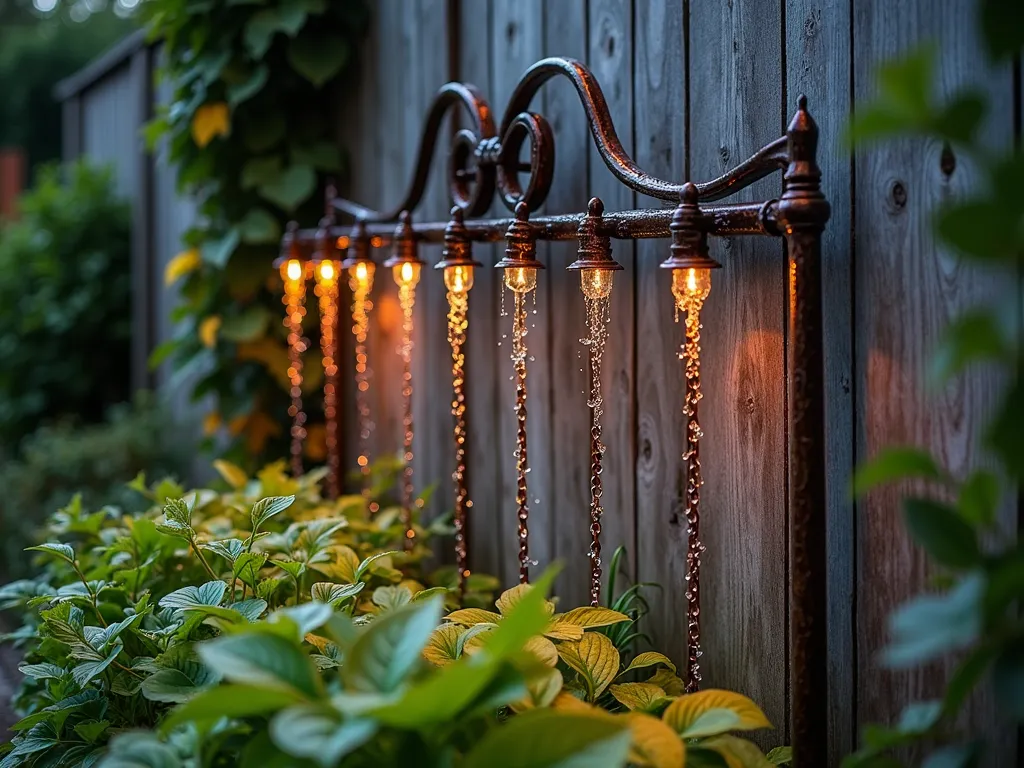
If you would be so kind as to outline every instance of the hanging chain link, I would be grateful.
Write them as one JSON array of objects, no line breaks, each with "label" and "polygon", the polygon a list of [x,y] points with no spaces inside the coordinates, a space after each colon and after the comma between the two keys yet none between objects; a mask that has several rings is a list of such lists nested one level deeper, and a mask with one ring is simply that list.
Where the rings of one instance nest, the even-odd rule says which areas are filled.
[{"label": "hanging chain link", "polygon": [[466,402],[464,389],[465,379],[465,355],[463,348],[465,344],[468,325],[468,293],[448,291],[447,298],[449,303],[448,324],[448,340],[451,347],[453,392],[451,413],[454,419],[455,468],[452,474],[455,495],[454,502],[455,549],[460,595],[464,594],[466,581],[470,573],[468,566],[467,510],[473,506],[468,497],[466,478],[466,444],[467,432],[465,416]]},{"label": "hanging chain link", "polygon": [[341,473],[341,465],[337,400],[338,378],[337,353],[337,331],[340,264],[330,260],[331,272],[329,277],[324,277],[318,269],[316,289],[319,300],[322,362],[325,376],[324,393],[325,436],[328,469],[327,484],[328,492],[331,498],[337,498],[340,493]]},{"label": "hanging chain link", "polygon": [[306,415],[303,409],[302,391],[303,373],[303,363],[302,356],[307,347],[307,341],[303,336],[302,322],[305,315],[306,277],[304,264],[303,273],[299,279],[286,278],[284,282],[284,295],[282,301],[286,307],[286,315],[284,323],[288,330],[289,370],[288,368],[290,403],[288,414],[292,420],[290,453],[292,474],[296,477],[303,475],[303,462],[302,457],[303,445],[306,435]]},{"label": "hanging chain link", "polygon": [[415,285],[404,283],[399,286],[399,299],[403,314],[402,334],[400,352],[403,365],[402,383],[403,413],[403,463],[401,490],[401,521],[405,531],[404,546],[405,550],[411,550],[414,545],[415,534],[412,524],[412,513],[414,489],[413,480],[413,449],[414,429],[412,399],[413,389],[411,365],[413,345]]},{"label": "hanging chain link", "polygon": [[686,384],[684,414],[687,418],[686,450],[683,457],[686,462],[687,479],[686,494],[686,516],[688,527],[687,569],[686,573],[688,673],[686,684],[687,693],[699,690],[701,680],[700,661],[702,654],[700,642],[700,604],[699,581],[700,558],[705,549],[699,538],[699,521],[700,489],[703,483],[699,455],[699,442],[703,435],[698,418],[698,404],[702,397],[700,382],[700,305],[689,307],[685,320],[686,338],[680,356],[684,360]]},{"label": "hanging chain link", "polygon": [[527,477],[528,466],[526,425],[527,417],[526,397],[527,349],[525,338],[527,333],[526,320],[525,294],[516,292],[514,296],[512,359],[514,363],[516,386],[517,447],[515,451],[517,474],[517,491],[516,495],[518,524],[520,583],[524,584],[529,582],[528,520],[529,516]]}]

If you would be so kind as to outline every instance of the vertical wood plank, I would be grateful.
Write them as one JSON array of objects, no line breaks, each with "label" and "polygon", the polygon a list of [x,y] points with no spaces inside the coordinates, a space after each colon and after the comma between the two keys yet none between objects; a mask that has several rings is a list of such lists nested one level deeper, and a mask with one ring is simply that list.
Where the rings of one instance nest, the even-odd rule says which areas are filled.
[{"label": "vertical wood plank", "polygon": [[[936,245],[931,224],[931,213],[942,203],[974,187],[979,177],[965,156],[944,159],[942,145],[907,138],[856,152],[855,235],[859,253],[855,266],[856,363],[858,368],[857,409],[861,417],[857,455],[867,458],[888,444],[912,444],[930,449],[953,476],[961,477],[978,464],[983,451],[978,435],[1003,384],[985,371],[971,371],[940,391],[927,387],[925,374],[934,346],[948,322],[969,307],[988,302],[1013,286],[975,270]],[[911,543],[900,521],[901,497],[920,489],[905,484],[876,491],[858,505],[857,658],[859,679],[871,681],[860,688],[856,708],[859,724],[896,721],[903,706],[915,700],[935,698],[953,668],[949,662],[918,670],[895,672],[879,670],[876,659],[887,638],[887,616],[902,600],[928,587],[931,572],[922,551]],[[937,89],[946,96],[965,84],[987,91],[996,110],[984,128],[983,139],[990,148],[1008,148],[1013,138],[1011,68],[987,69],[976,25],[974,3],[914,1],[897,4],[859,3],[854,6],[854,83],[857,102],[869,99],[876,88],[875,68],[880,62],[905,53],[924,41],[937,42]],[[970,704],[963,728],[990,741],[983,763],[994,767],[1015,765],[1017,733],[997,730],[996,707],[989,692],[983,691]],[[1001,520],[1003,530],[1014,530],[1017,510],[1007,506]]]},{"label": "vertical wood plank", "polygon": [[148,363],[149,356],[154,346],[155,331],[153,275],[155,271],[153,240],[153,163],[139,132],[152,115],[152,85],[149,46],[141,46],[129,60],[130,101],[131,108],[128,114],[135,138],[122,150],[134,154],[133,170],[136,177],[133,181],[131,246],[132,294],[131,382],[134,390],[151,388],[153,380]]},{"label": "vertical wood plank", "polygon": [[[786,646],[786,428],[783,332],[785,287],[782,243],[766,238],[714,239],[710,253],[722,263],[703,313],[702,354],[706,395],[700,407],[705,436],[700,450],[705,484],[702,495],[701,532],[707,551],[702,559],[701,588],[702,593],[703,675],[706,687],[739,690],[757,701],[777,730],[759,740],[766,744],[784,743],[787,733]],[[730,3],[691,3],[689,25],[690,102],[689,167],[696,180],[718,176],[782,133],[781,9],[778,0],[736,0]],[[779,195],[781,183],[776,175],[743,192],[743,199],[767,199]]]},{"label": "vertical wood plank", "polygon": [[821,134],[817,157],[822,170],[822,185],[833,212],[822,237],[823,258],[826,413],[828,520],[828,535],[829,764],[836,764],[855,747],[852,705],[854,698],[853,634],[854,576],[854,525],[853,506],[848,491],[853,462],[852,341],[852,183],[850,158],[840,142],[850,103],[850,17],[848,4],[823,5],[815,0],[786,0],[787,99],[785,115],[795,109],[796,94],[805,93]]},{"label": "vertical wood plank", "polygon": [[[530,558],[542,567],[551,561],[555,498],[551,495],[552,447],[550,426],[551,400],[549,343],[551,322],[548,302],[551,288],[550,275],[549,271],[540,273],[536,295],[538,314],[529,316],[527,342],[531,359],[528,363],[528,422],[529,446]],[[538,0],[494,0],[491,23],[493,89],[491,102],[498,123],[515,85],[528,67],[543,55],[543,4]],[[501,492],[498,499],[502,525],[502,579],[507,586],[518,583],[518,541],[516,537],[516,477],[513,454],[517,424],[514,413],[515,391],[511,378],[513,364],[509,361],[511,317],[502,317],[498,325],[501,346],[497,348],[499,388],[497,450],[503,463]],[[539,249],[538,256],[543,260],[545,253]],[[505,209],[494,208],[493,213],[498,214]]]},{"label": "vertical wood plank", "polygon": [[[425,521],[451,509],[453,496],[450,479],[454,463],[451,433],[450,396],[450,348],[447,341],[447,302],[441,274],[432,268],[440,257],[440,245],[423,245],[419,255],[425,262],[416,291],[416,324],[413,353],[414,479],[417,493],[431,485],[435,489],[422,515]],[[426,113],[437,91],[448,80],[447,7],[445,0],[417,0],[405,13],[407,48],[406,78],[412,89],[406,103],[404,184],[411,180]],[[438,142],[433,159],[432,170],[423,202],[413,214],[414,221],[445,220],[449,209],[445,167],[449,137],[444,133]],[[439,554],[451,559],[447,545]]]},{"label": "vertical wood plank", "polygon": [[[646,628],[654,645],[682,666],[686,656],[686,607],[684,580],[687,527],[682,511],[684,492],[681,458],[684,434],[682,410],[682,374],[677,356],[677,328],[672,324],[673,310],[669,276],[658,266],[669,253],[664,241],[640,241],[636,243],[636,370],[645,372],[636,380],[638,456],[636,470],[638,580],[658,582],[665,588],[647,594],[652,610]],[[663,3],[656,0],[634,0],[634,139],[637,162],[644,170],[663,178],[681,179],[684,175],[685,161],[684,139],[685,61],[682,3]],[[638,195],[637,205],[657,208],[661,203]]]},{"label": "vertical wood plank", "polygon": [[[549,495],[540,497],[543,505],[555,510],[553,555],[565,564],[554,589],[566,607],[589,603],[590,563],[588,556],[591,538],[589,531],[590,426],[588,353],[579,341],[586,336],[584,302],[579,287],[579,273],[565,270],[576,258],[576,241],[559,243],[543,243],[539,250],[549,269],[543,277],[549,293],[547,316],[539,320],[550,332],[550,354],[546,361],[551,393],[547,417],[550,427],[550,438],[557,450],[551,453],[552,469]],[[557,78],[544,86],[543,113],[551,124],[556,144],[554,180],[544,209],[549,213],[585,210],[588,198],[588,146],[590,138],[575,89],[565,79]],[[584,0],[573,0],[544,6],[545,56],[566,56],[585,61],[587,56],[587,29],[586,8]]]},{"label": "vertical wood plank", "polygon": [[[502,477],[508,467],[504,445],[497,446],[500,412],[505,404],[499,400],[500,376],[507,376],[504,356],[497,345],[503,320],[498,316],[500,276],[492,266],[497,259],[495,245],[474,246],[474,256],[484,265],[475,270],[475,285],[470,294],[466,369],[468,446],[467,450],[469,491],[473,505],[468,514],[471,570],[501,575],[503,555],[510,554],[507,545],[513,526],[502,517],[501,498],[506,487]],[[471,83],[480,88],[493,109],[499,108],[493,99],[491,51],[491,17],[493,4],[461,0],[459,42],[460,80]]]},{"label": "vertical wood plank", "polygon": [[[627,571],[630,578],[637,578],[635,479],[637,454],[635,404],[636,345],[635,298],[637,287],[635,245],[627,241],[614,241],[612,255],[625,269],[615,275],[611,309],[612,323],[604,364],[603,391],[605,403],[604,439],[607,449],[604,458],[604,520],[602,524],[604,583],[608,582],[611,556],[618,546],[627,546]],[[590,0],[588,15],[588,63],[600,83],[619,137],[627,151],[633,153],[633,2],[629,0]],[[602,198],[607,210],[628,210],[635,206],[635,194],[611,175],[587,137],[591,193]],[[582,120],[578,109],[571,119]]]}]

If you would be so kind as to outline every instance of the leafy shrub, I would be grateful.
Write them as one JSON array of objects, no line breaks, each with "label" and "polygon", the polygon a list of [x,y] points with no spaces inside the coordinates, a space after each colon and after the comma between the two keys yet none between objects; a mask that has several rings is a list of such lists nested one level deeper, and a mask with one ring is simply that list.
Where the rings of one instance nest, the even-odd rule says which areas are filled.
[{"label": "leafy shrub", "polygon": [[0,228],[0,402],[0,448],[12,453],[18,441],[46,420],[68,416],[85,423],[100,421],[109,405],[129,400],[130,332],[129,207],[116,197],[111,173],[78,162],[65,168],[65,182],[54,165],[43,170],[35,187],[19,199],[20,220]]},{"label": "leafy shrub", "polygon": [[[41,576],[0,588],[0,606],[19,610],[25,623],[8,637],[25,648],[24,682],[16,703],[23,717],[0,766],[78,764],[111,766],[306,765],[568,765],[571,758],[596,766],[644,765],[679,768],[686,753],[691,765],[782,764],[785,750],[767,760],[751,743],[725,733],[769,726],[756,704],[736,694],[713,690],[685,697],[669,659],[651,651],[622,662],[633,632],[611,633],[613,626],[633,627],[641,610],[635,590],[612,609],[584,607],[558,613],[545,595],[555,573],[503,593],[489,612],[495,580],[475,573],[462,607],[451,568],[428,574],[424,566],[436,529],[415,528],[417,545],[408,553],[400,549],[405,530],[390,507],[371,517],[363,497],[321,498],[318,472],[294,481],[275,463],[250,480],[236,465],[217,464],[230,491],[199,490],[186,494],[173,481],[134,486],[149,495],[154,507],[135,518],[71,505],[51,520],[48,543],[33,548],[47,562]],[[655,666],[664,667],[642,684],[622,679]]]},{"label": "leafy shrub", "polygon": [[[898,748],[928,752],[922,766],[976,766],[992,764],[984,739],[963,730],[959,720],[967,700],[986,681],[990,683],[1001,724],[1011,732],[1024,722],[1024,628],[1020,610],[1024,602],[1024,544],[1020,528],[1008,532],[998,519],[1006,500],[1017,501],[1024,472],[1024,362],[1020,342],[1020,271],[1024,246],[1024,198],[1019,191],[1024,172],[1024,153],[1019,144],[1000,151],[980,135],[989,100],[978,90],[961,90],[943,104],[934,99],[935,50],[923,49],[899,62],[890,62],[879,72],[879,96],[873,103],[859,106],[849,133],[856,143],[911,136],[950,146],[978,170],[979,184],[966,199],[945,200],[934,219],[936,240],[960,255],[969,268],[993,271],[1018,290],[1002,292],[954,319],[944,334],[934,359],[933,378],[942,387],[971,367],[984,367],[1004,384],[980,439],[988,467],[975,468],[964,477],[956,477],[928,452],[917,447],[895,446],[885,450],[859,469],[854,484],[858,494],[894,481],[916,480],[915,494],[904,499],[904,521],[910,538],[923,549],[939,573],[939,589],[911,598],[889,617],[891,640],[882,657],[889,668],[927,668],[940,658],[956,655],[957,663],[940,699],[909,703],[895,726],[867,725],[861,748],[843,762],[844,768],[904,765],[891,754]],[[991,60],[1008,66],[1024,46],[1024,6],[1011,0],[980,0],[979,19]]]},{"label": "leafy shrub", "polygon": [[[160,39],[165,57],[163,74],[174,94],[146,131],[151,141],[165,140],[183,191],[199,202],[199,218],[184,236],[185,251],[169,263],[165,278],[181,281],[180,334],[154,354],[154,362],[171,355],[176,365],[199,365],[206,373],[195,383],[195,396],[211,396],[223,421],[237,425],[224,455],[239,464],[256,466],[258,460],[287,455],[287,435],[266,425],[287,423],[287,355],[281,305],[281,283],[272,267],[286,220],[316,220],[322,215],[324,178],[343,171],[343,157],[338,145],[339,108],[354,80],[355,52],[367,23],[369,5],[361,0],[262,0],[258,3],[229,0],[149,0],[139,6],[153,39]],[[315,313],[309,313],[310,346],[306,363],[308,414],[317,419],[319,356]]]},{"label": "leafy shrub", "polygon": [[184,477],[187,471],[190,453],[185,432],[154,399],[140,395],[133,405],[123,404],[112,407],[105,422],[79,428],[66,421],[42,428],[24,440],[20,457],[0,465],[0,524],[4,533],[1,571],[8,576],[22,575],[26,566],[20,550],[32,543],[33,530],[41,527],[50,515],[77,496],[82,507],[93,510],[109,505],[128,513],[143,511],[148,505],[147,499],[126,485],[137,473],[147,470],[158,476],[169,475]]}]

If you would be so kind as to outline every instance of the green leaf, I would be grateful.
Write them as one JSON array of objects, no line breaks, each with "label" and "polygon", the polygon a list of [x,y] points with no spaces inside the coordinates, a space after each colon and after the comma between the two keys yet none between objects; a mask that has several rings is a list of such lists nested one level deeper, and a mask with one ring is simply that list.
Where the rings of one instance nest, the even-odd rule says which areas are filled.
[{"label": "green leaf", "polygon": [[161,669],[143,681],[140,690],[147,700],[169,703],[179,703],[187,701],[198,693],[206,686],[216,681],[217,677],[213,672],[197,662],[193,662],[189,667],[189,671],[175,668]]},{"label": "green leaf", "polygon": [[93,679],[99,675],[110,666],[119,654],[123,647],[120,642],[117,642],[104,658],[100,660],[79,662],[71,671],[72,677],[75,682],[79,687],[83,688]]},{"label": "green leaf", "polygon": [[366,558],[360,563],[355,572],[353,582],[359,581],[369,570],[372,565],[377,561],[383,558],[401,553],[398,551],[392,550],[376,553]]},{"label": "green leaf", "polygon": [[233,682],[302,695],[309,698],[317,698],[323,694],[323,685],[318,672],[309,657],[292,642],[278,635],[248,633],[244,634],[223,636],[198,646],[198,652],[205,663]]},{"label": "green leaf", "polygon": [[91,744],[96,742],[99,738],[110,726],[110,722],[105,720],[96,721],[92,720],[80,723],[74,726],[75,732],[85,740]]},{"label": "green leaf", "polygon": [[243,143],[248,151],[254,153],[263,153],[275,146],[285,137],[287,130],[286,117],[277,110],[267,115],[264,119],[253,121],[243,126]]},{"label": "green leaf", "polygon": [[890,615],[889,621],[892,640],[882,655],[888,666],[898,668],[917,666],[947,653],[967,647],[975,641],[981,628],[982,600],[985,590],[985,576],[978,572],[970,572],[951,590],[942,595],[923,595],[906,602]]},{"label": "green leaf", "polygon": [[276,218],[264,208],[251,208],[239,226],[243,243],[260,245],[264,244],[275,243],[280,239],[281,233],[280,226]]},{"label": "green leaf", "polygon": [[103,768],[181,768],[182,763],[175,749],[161,742],[156,734],[148,731],[128,731],[116,735],[109,744],[109,754],[103,758]]},{"label": "green leaf", "polygon": [[200,249],[201,256],[204,262],[219,268],[223,268],[237,248],[240,242],[240,233],[237,228],[233,228],[220,238],[205,242]]},{"label": "green leaf", "polygon": [[259,530],[265,522],[289,507],[295,500],[295,495],[289,496],[277,496],[265,498],[256,502],[253,506],[251,512],[251,518],[253,533]]},{"label": "green leaf", "polygon": [[319,582],[313,584],[311,588],[311,599],[317,601],[328,604],[336,608],[343,602],[358,595],[366,585],[362,582],[355,584],[337,584],[329,582]]},{"label": "green leaf", "polygon": [[262,60],[270,48],[274,37],[278,32],[284,32],[293,38],[303,26],[306,19],[306,11],[295,4],[287,4],[276,8],[261,10],[254,14],[246,24],[244,34],[244,42],[252,58],[256,60]]},{"label": "green leaf", "polygon": [[701,750],[710,750],[718,753],[724,758],[729,768],[771,768],[772,764],[763,754],[758,746],[747,740],[731,735],[720,735],[700,741],[698,745]]},{"label": "green leaf", "polygon": [[223,321],[219,329],[219,336],[228,341],[238,343],[252,341],[261,337],[266,333],[270,320],[270,314],[265,307],[258,305],[250,305],[239,314],[227,317]]},{"label": "green leaf", "polygon": [[281,158],[276,155],[261,157],[252,157],[243,164],[239,183],[243,190],[252,189],[276,179],[280,176],[283,167]]},{"label": "green leaf", "polygon": [[944,479],[944,474],[930,454],[920,449],[909,447],[889,447],[882,450],[873,458],[859,467],[855,473],[852,485],[852,491],[855,496],[860,496],[878,486],[909,478],[921,478],[939,480]]},{"label": "green leaf", "polygon": [[1008,224],[1006,214],[1002,206],[996,200],[973,199],[944,205],[937,215],[937,228],[939,236],[962,254],[982,262],[991,263],[1012,258],[1014,251],[1020,244],[1017,238],[1017,230]]},{"label": "green leaf", "polygon": [[957,667],[947,684],[943,708],[944,713],[947,717],[955,718],[964,702],[973,691],[984,674],[989,669],[996,654],[992,648],[981,646],[971,651],[968,655]]},{"label": "green leaf", "polygon": [[270,733],[276,745],[284,751],[294,756],[311,759],[326,767],[335,765],[343,757],[364,744],[375,735],[378,726],[372,720],[350,719],[343,722],[322,708],[309,706],[296,706],[280,712],[270,723]]},{"label": "green leaf", "polygon": [[793,762],[793,752],[792,747],[787,746],[775,747],[767,753],[766,757],[769,763],[773,765],[787,765]]},{"label": "green leaf", "polygon": [[218,580],[205,583],[199,587],[193,586],[188,586],[175,591],[167,595],[159,601],[160,607],[186,610],[199,606],[219,606],[227,587],[225,582]]},{"label": "green leaf", "polygon": [[212,552],[222,557],[233,564],[237,558],[241,555],[244,550],[244,545],[242,541],[236,538],[232,538],[221,541],[215,541],[201,545],[202,550]]},{"label": "green leaf", "polygon": [[972,768],[977,765],[978,750],[975,744],[967,745],[948,745],[931,754],[921,763],[921,768]]},{"label": "green leaf", "polygon": [[903,733],[920,735],[925,733],[938,723],[943,711],[942,701],[930,700],[909,704],[903,710],[896,729]]},{"label": "green leaf", "polygon": [[587,633],[577,642],[568,642],[558,645],[558,655],[564,662],[581,675],[587,688],[589,701],[595,701],[614,679],[619,670],[619,653],[610,639],[605,635],[598,633]]},{"label": "green leaf", "polygon": [[18,667],[18,671],[23,675],[37,680],[56,679],[61,679],[67,672],[61,667],[52,663],[40,663],[38,664],[23,664]]},{"label": "green leaf", "polygon": [[987,105],[984,94],[974,91],[967,91],[956,94],[941,110],[934,118],[934,129],[938,135],[952,142],[957,142],[965,144],[975,141],[975,134],[983,122],[987,109]]},{"label": "green leaf", "polygon": [[440,618],[442,603],[441,599],[435,598],[424,603],[411,604],[386,613],[374,621],[366,631],[355,641],[342,672],[347,684],[355,690],[374,693],[390,693],[398,688],[420,660],[420,654]]},{"label": "green leaf", "polygon": [[671,703],[663,714],[663,720],[685,739],[713,736],[735,730],[753,730],[772,727],[760,708],[750,699],[735,692],[713,689],[706,690],[681,696]]},{"label": "green leaf", "polygon": [[621,704],[630,710],[637,710],[647,712],[653,711],[669,703],[671,699],[667,697],[665,691],[658,686],[650,683],[625,683],[611,685],[609,689],[612,696]]},{"label": "green leaf", "polygon": [[300,703],[303,699],[298,693],[286,688],[268,688],[257,685],[229,684],[205,690],[171,712],[161,725],[161,729],[165,734],[186,722],[204,723],[218,720],[222,717],[243,717],[263,714],[279,710]]},{"label": "green leaf", "polygon": [[676,672],[676,666],[668,657],[663,654],[656,652],[644,652],[637,655],[629,664],[621,674],[628,672],[635,669],[653,666],[660,664],[665,666],[673,672]]},{"label": "green leaf", "polygon": [[292,623],[296,629],[294,639],[298,642],[308,634],[319,629],[330,620],[333,614],[331,607],[320,602],[311,602],[279,609],[268,618],[270,624],[287,621]]},{"label": "green leaf", "polygon": [[342,166],[341,154],[336,143],[329,141],[317,141],[319,142],[295,144],[291,148],[291,163],[309,165],[319,170],[329,172],[339,172]]},{"label": "green leaf", "polygon": [[233,568],[233,576],[239,579],[250,587],[255,589],[259,578],[259,572],[267,560],[267,554],[263,552],[256,553],[252,552],[247,552],[241,554],[234,563]]},{"label": "green leaf", "polygon": [[987,445],[1000,457],[1008,473],[1015,478],[1024,477],[1024,429],[1020,428],[1024,421],[1024,378],[1018,376],[1009,391],[1005,394],[1001,406],[989,425],[986,436]]},{"label": "green leaf", "polygon": [[551,620],[585,628],[593,628],[607,626],[622,622],[630,621],[630,617],[617,611],[602,607],[582,606],[571,610],[563,614],[553,616]]},{"label": "green leaf", "polygon": [[975,531],[954,509],[930,499],[908,498],[904,501],[904,515],[907,528],[914,541],[924,548],[933,559],[945,566],[958,569],[969,568],[982,562]]},{"label": "green leaf", "polygon": [[957,509],[960,515],[971,524],[979,526],[991,526],[995,521],[1001,494],[1001,486],[1000,479],[993,473],[986,470],[978,470],[970,475],[961,487],[957,505]]},{"label": "green leaf", "polygon": [[468,754],[462,768],[618,768],[625,764],[631,738],[625,722],[601,714],[545,709],[535,709],[514,717],[501,727],[490,729]]},{"label": "green leaf", "polygon": [[349,48],[346,39],[335,34],[305,36],[301,39],[296,39],[289,42],[287,53],[288,61],[294,70],[318,88],[322,86],[338,74],[349,58]]},{"label": "green leaf", "polygon": [[50,542],[35,546],[28,547],[26,551],[36,551],[45,553],[56,557],[61,560],[73,565],[75,560],[75,554],[73,548],[66,544]]},{"label": "green leaf", "polygon": [[412,593],[407,587],[399,585],[377,587],[372,594],[372,602],[384,610],[393,610],[402,606],[408,604],[412,601]]},{"label": "green leaf", "polygon": [[228,102],[233,108],[253,97],[265,86],[269,78],[269,68],[265,65],[260,65],[246,81],[230,86],[226,89],[227,98]]},{"label": "green leaf", "polygon": [[315,170],[310,165],[292,165],[276,176],[260,184],[257,188],[258,193],[266,200],[289,212],[293,211],[301,204],[311,197],[316,187],[317,178]]},{"label": "green leaf", "polygon": [[942,342],[933,357],[931,369],[931,377],[940,383],[944,383],[973,363],[985,360],[1005,360],[1009,353],[1003,330],[994,315],[986,309],[978,309],[964,314],[953,320],[944,331]]}]

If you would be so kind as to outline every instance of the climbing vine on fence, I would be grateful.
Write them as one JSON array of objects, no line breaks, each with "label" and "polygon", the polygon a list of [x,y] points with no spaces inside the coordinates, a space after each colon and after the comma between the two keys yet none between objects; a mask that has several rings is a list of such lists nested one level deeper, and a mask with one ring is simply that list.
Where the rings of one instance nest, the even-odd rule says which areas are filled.
[{"label": "climbing vine on fence", "polygon": [[[180,191],[196,200],[198,216],[184,236],[184,250],[166,266],[166,283],[180,283],[181,300],[173,318],[180,324],[178,336],[155,350],[153,366],[172,358],[176,369],[192,373],[195,399],[212,396],[215,406],[204,422],[208,438],[223,433],[232,437],[226,452],[237,461],[252,464],[259,458],[283,454],[286,413],[287,355],[281,319],[279,280],[271,266],[286,219],[316,220],[321,214],[324,179],[344,172],[344,158],[338,146],[339,108],[355,78],[356,44],[366,25],[368,11],[362,0],[152,0],[141,5],[152,38],[163,43],[160,76],[172,92],[145,131],[153,147],[165,141],[170,162],[176,167]],[[318,372],[316,328],[311,326],[309,373]],[[309,446],[316,460],[322,428],[312,425]],[[315,396],[321,382],[312,374],[305,382],[311,396]]]}]

